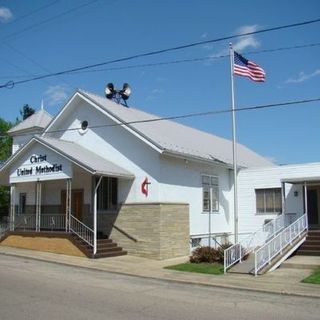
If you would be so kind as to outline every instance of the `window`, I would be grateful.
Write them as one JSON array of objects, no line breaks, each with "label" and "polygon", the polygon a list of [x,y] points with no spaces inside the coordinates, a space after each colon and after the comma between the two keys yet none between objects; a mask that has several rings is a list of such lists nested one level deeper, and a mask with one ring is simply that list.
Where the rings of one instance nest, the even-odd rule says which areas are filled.
[{"label": "window", "polygon": [[203,200],[203,212],[218,212],[219,210],[219,181],[218,177],[214,176],[204,175],[202,177]]},{"label": "window", "polygon": [[278,213],[282,212],[281,188],[272,188],[270,189],[257,189],[255,190],[256,198],[256,212],[259,213]]},{"label": "window", "polygon": [[19,214],[25,214],[26,212],[26,193],[20,193],[19,196]]},{"label": "window", "polygon": [[104,177],[103,177],[97,192],[97,207],[99,211],[116,209],[118,201],[118,181],[116,178]]}]

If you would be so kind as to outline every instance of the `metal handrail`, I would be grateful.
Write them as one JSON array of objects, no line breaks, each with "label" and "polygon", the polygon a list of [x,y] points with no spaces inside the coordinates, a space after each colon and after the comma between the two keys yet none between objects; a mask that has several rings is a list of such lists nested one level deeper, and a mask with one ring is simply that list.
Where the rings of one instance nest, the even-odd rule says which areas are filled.
[{"label": "metal handrail", "polygon": [[255,262],[254,271],[255,275],[265,266],[271,263],[272,259],[274,259],[277,255],[282,253],[284,249],[296,239],[301,236],[304,231],[308,229],[308,225],[307,214],[305,214],[299,218],[287,227],[285,228],[273,238],[268,241],[254,252],[255,256]]},{"label": "metal handrail", "polygon": [[36,215],[34,214],[20,214],[15,217],[14,225],[14,229],[22,229],[25,231],[26,229],[30,230],[31,229],[35,229],[36,227]]},{"label": "metal handrail", "polygon": [[237,243],[224,250],[224,272],[233,265],[240,261],[247,255],[253,252],[256,248],[264,243],[273,237],[281,231],[285,226],[285,217],[282,213],[281,215],[265,224],[258,230],[243,239]]},{"label": "metal handrail", "polygon": [[76,235],[92,247],[94,247],[94,231],[82,222],[72,215],[70,213],[70,231]]},{"label": "metal handrail", "polygon": [[8,222],[0,222],[0,240],[4,235],[5,237],[6,233],[10,231],[10,223]]},{"label": "metal handrail", "polygon": [[51,230],[51,231],[56,230],[63,230],[65,229],[65,225],[66,219],[65,220],[66,215],[64,214],[44,214],[42,215],[41,216],[40,229]]}]

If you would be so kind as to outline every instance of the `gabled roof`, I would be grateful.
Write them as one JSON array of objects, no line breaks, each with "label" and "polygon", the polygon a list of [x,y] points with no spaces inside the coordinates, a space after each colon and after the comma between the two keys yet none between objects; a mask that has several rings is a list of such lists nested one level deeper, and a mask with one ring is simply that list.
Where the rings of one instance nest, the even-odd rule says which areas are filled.
[{"label": "gabled roof", "polygon": [[[180,124],[176,122],[167,120],[143,122],[138,121],[159,119],[159,117],[134,108],[127,108],[103,97],[79,89],[78,93],[105,111],[120,122],[126,124],[123,126],[133,130],[139,135],[161,149],[161,153],[174,156],[181,156],[201,160],[232,165],[233,161],[232,152],[232,141]],[[241,144],[237,144],[237,162],[239,166],[246,167],[272,166],[274,164]]]},{"label": "gabled roof", "polygon": [[43,109],[40,109],[32,115],[12,128],[8,131],[8,134],[13,136],[19,133],[36,130],[37,131],[41,131],[46,127],[47,127],[53,118],[48,112]]},{"label": "gabled roof", "polygon": [[76,143],[59,139],[39,137],[36,137],[35,140],[40,142],[58,152],[73,162],[83,167],[93,174],[104,175],[119,177],[134,178],[134,175],[128,171],[98,155],[77,144]]},{"label": "gabled roof", "polygon": [[4,165],[0,169],[0,180],[1,184],[5,184],[4,176],[8,175],[8,170],[13,163],[28,149],[35,143],[39,143],[51,149],[63,157],[81,167],[93,175],[100,175],[116,177],[120,178],[133,179],[134,175],[130,172],[111,162],[94,153],[75,143],[58,139],[34,137],[24,146],[8,159]]}]

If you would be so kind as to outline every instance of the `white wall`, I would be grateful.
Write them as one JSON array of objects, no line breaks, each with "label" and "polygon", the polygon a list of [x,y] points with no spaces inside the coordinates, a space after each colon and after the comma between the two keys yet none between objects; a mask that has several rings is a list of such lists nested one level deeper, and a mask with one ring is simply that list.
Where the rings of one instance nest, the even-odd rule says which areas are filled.
[{"label": "white wall", "polygon": [[12,148],[12,154],[16,153],[20,148],[24,145],[33,137],[33,133],[31,134],[24,134],[19,136],[15,136],[13,137]]},{"label": "white wall", "polygon": [[[190,234],[208,234],[208,214],[202,212],[202,187],[201,174],[219,175],[220,185],[220,211],[211,215],[211,233],[226,232],[231,232],[233,210],[232,189],[229,169],[205,165],[189,161],[188,163],[181,159],[174,159],[167,157],[163,157],[155,150],[121,126],[112,126],[114,122],[86,102],[82,101],[76,105],[69,108],[55,126],[54,130],[69,128],[79,128],[84,120],[88,121],[89,127],[85,135],[78,130],[72,130],[46,135],[74,142],[135,174],[135,181],[119,180],[119,200],[126,203],[139,202],[177,202],[190,204]],[[141,191],[141,184],[147,176],[150,183],[148,198]],[[103,126],[99,128],[89,128],[91,126]],[[119,105],[119,109],[124,107]]]},{"label": "white wall", "polygon": [[233,217],[232,183],[230,183],[229,170],[225,168],[196,163],[191,161],[186,161],[182,159],[176,159],[167,157],[163,157],[161,163],[159,194],[160,201],[165,202],[182,202],[189,203],[190,209],[190,235],[201,234],[207,234],[209,231],[209,214],[202,211],[202,173],[219,177],[219,212],[211,214],[211,233],[218,233],[231,232]]},{"label": "white wall", "polygon": [[[113,121],[105,116],[90,105],[83,101],[68,113],[55,129],[60,128],[79,128],[82,121],[87,120],[89,124],[89,130],[83,135],[77,130],[66,131],[52,136],[69,141],[73,141],[87,149],[124,168],[135,175],[134,181],[120,181],[120,184],[123,188],[120,197],[124,202],[159,202],[158,179],[159,181],[159,154],[154,150],[136,137],[120,126],[105,126],[108,125],[114,125]],[[149,187],[149,195],[147,199],[141,192],[141,184],[144,180],[147,176],[151,184]],[[99,128],[90,128],[90,126],[104,126]],[[124,107],[119,105],[119,109]]]},{"label": "white wall", "polygon": [[[320,163],[308,163],[310,164],[290,165],[272,167],[241,170],[238,177],[239,218],[239,233],[253,232],[263,225],[265,219],[272,219],[277,216],[274,214],[266,214],[256,213],[256,204],[255,189],[272,188],[281,188],[281,180],[290,179],[314,179],[320,177]],[[302,186],[303,182],[300,184],[285,184],[286,196],[286,206],[283,211],[290,213],[295,213],[299,215],[303,214],[303,190]],[[298,196],[294,197],[294,191],[298,191]]]}]

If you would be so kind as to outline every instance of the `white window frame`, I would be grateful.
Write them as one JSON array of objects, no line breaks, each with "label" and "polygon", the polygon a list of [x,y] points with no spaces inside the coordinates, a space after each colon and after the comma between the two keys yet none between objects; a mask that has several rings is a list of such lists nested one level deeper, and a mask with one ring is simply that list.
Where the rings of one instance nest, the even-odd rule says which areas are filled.
[{"label": "white window frame", "polygon": [[[274,187],[272,188],[256,188],[255,191],[255,197],[256,209],[256,213],[257,215],[262,214],[278,214],[282,213],[283,210],[282,205],[282,201],[280,201],[280,206],[280,210],[276,210],[276,191],[279,192],[280,192],[280,200],[281,200],[282,193],[282,189],[279,187]],[[273,211],[267,211],[267,205],[266,196],[266,192],[270,192],[271,191],[273,192],[272,197],[273,195]],[[263,192],[263,202],[264,202],[263,206],[263,210],[261,211],[258,210],[257,197],[257,191],[259,192]]]},{"label": "white window frame", "polygon": [[[216,214],[220,212],[220,189],[219,176],[215,175],[206,174],[202,174],[201,176],[202,192],[202,213],[212,213]],[[205,209],[204,202],[205,201],[204,196],[205,189],[207,189],[209,197],[209,209]],[[204,179],[208,179],[208,183],[204,183]]]}]

